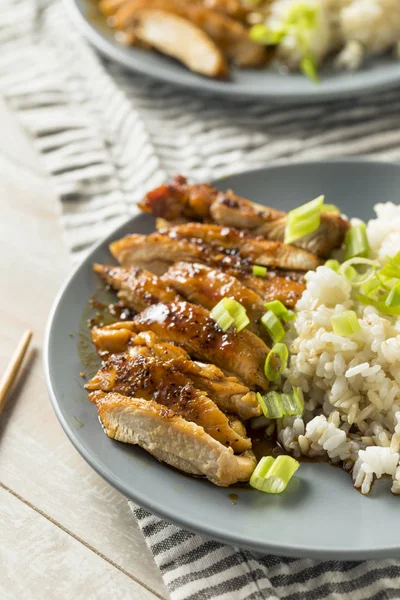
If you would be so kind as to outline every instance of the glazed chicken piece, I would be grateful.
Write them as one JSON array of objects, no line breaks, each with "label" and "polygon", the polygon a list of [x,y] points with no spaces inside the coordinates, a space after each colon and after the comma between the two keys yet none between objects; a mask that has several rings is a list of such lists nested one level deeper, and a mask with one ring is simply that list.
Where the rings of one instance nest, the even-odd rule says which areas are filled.
[{"label": "glazed chicken piece", "polygon": [[136,234],[125,237],[110,244],[110,250],[114,257],[123,265],[137,265],[161,275],[175,262],[192,262],[206,264],[229,274],[239,279],[242,283],[256,292],[266,301],[276,299],[281,301],[289,307],[293,307],[301,296],[305,288],[304,283],[292,280],[289,276],[278,276],[274,273],[268,273],[263,278],[252,276],[252,263],[238,255],[231,255],[220,252],[212,247],[195,240],[171,238],[166,234],[156,232],[147,236]]},{"label": "glazed chicken piece", "polygon": [[[148,193],[139,205],[143,211],[152,213],[156,216],[169,220],[184,218],[195,220],[203,220],[250,231],[254,235],[282,242],[284,238],[287,216],[285,212],[254,203],[247,199],[236,195],[232,191],[222,192],[206,184],[189,185],[184,177],[178,176],[169,184],[165,184]],[[349,222],[339,215],[332,213],[322,213],[320,227],[310,235],[295,241],[293,245],[324,257],[329,256],[333,249],[340,247],[343,242],[345,234],[349,227]]]},{"label": "glazed chicken piece", "polygon": [[239,252],[241,256],[248,259],[254,264],[284,269],[306,271],[316,269],[320,262],[317,256],[309,252],[281,242],[265,240],[261,237],[253,237],[246,232],[232,227],[199,223],[187,223],[159,232],[164,233],[174,238],[198,239],[208,245],[212,245],[227,251]]},{"label": "glazed chicken piece", "polygon": [[[284,241],[287,216],[284,212],[279,215],[277,210],[271,219],[271,209],[236,196],[231,190],[224,194],[220,193],[210,208],[210,213],[212,220],[219,224],[247,229],[254,235],[264,237],[268,239],[280,241]],[[333,249],[338,248],[343,244],[345,234],[349,227],[349,222],[336,213],[322,213],[320,225],[316,231],[294,242],[295,246],[317,254],[322,257],[329,257]]]},{"label": "glazed chicken piece", "polygon": [[182,299],[176,291],[151,272],[135,267],[124,267],[94,264],[93,269],[107,284],[117,291],[117,295],[124,305],[132,309],[137,312],[144,310],[147,306],[161,301],[165,302],[176,301]]},{"label": "glazed chicken piece", "polygon": [[92,392],[89,397],[97,407],[99,418],[106,433],[109,437],[122,442],[138,445],[161,461],[192,475],[204,475],[213,483],[219,486],[226,487],[240,481],[248,481],[256,465],[254,454],[250,451],[238,456],[234,454],[232,448],[225,446],[206,433],[202,427],[186,420],[169,409],[152,400],[129,397],[114,393]]},{"label": "glazed chicken piece", "polygon": [[175,289],[182,296],[191,302],[212,310],[219,301],[226,297],[231,297],[240,302],[245,309],[250,320],[248,328],[260,337],[266,337],[266,331],[260,322],[261,317],[265,314],[266,310],[263,300],[257,293],[243,285],[239,280],[228,274],[197,263],[189,263],[179,262],[172,266],[161,278],[167,285]]},{"label": "glazed chicken piece", "polygon": [[162,362],[152,357],[138,355],[133,357],[126,354],[118,354],[110,357],[98,372],[85,386],[88,391],[116,392],[126,396],[131,396],[155,401],[170,409],[187,420],[194,422],[203,427],[206,432],[226,446],[232,447],[235,452],[240,453],[251,448],[251,440],[243,435],[243,431],[239,433],[237,424],[232,428],[227,417],[205,393],[198,390],[193,386],[191,380],[177,370],[169,363]]},{"label": "glazed chicken piece", "polygon": [[136,332],[152,330],[160,339],[181,345],[190,355],[200,360],[212,363],[227,372],[235,375],[246,383],[251,389],[257,386],[265,391],[268,387],[268,382],[264,374],[264,366],[269,350],[262,340],[246,329],[236,332],[232,326],[224,333],[219,327],[206,309],[186,302],[160,303],[151,306],[134,318],[132,322]]},{"label": "glazed chicken piece", "polygon": [[251,391],[235,377],[225,375],[219,368],[211,364],[207,364],[191,360],[189,354],[182,348],[173,344],[163,342],[153,333],[148,331],[138,334],[134,334],[132,323],[126,322],[93,329],[92,334],[93,342],[99,354],[106,357],[110,353],[127,353],[132,356],[140,355],[151,356],[163,361],[169,361],[171,365],[190,379],[196,388],[203,391],[224,411],[238,415],[241,419],[248,419],[261,414],[261,409],[255,393]]},{"label": "glazed chicken piece", "polygon": [[[252,41],[249,36],[248,30],[244,25],[227,15],[209,8],[200,2],[188,2],[184,0],[129,0],[116,9],[114,13],[114,24],[117,29],[128,31],[133,28],[136,34],[137,23],[141,21],[144,13],[161,11],[166,19],[175,17],[190,23],[211,40],[227,57],[241,67],[254,67],[264,65],[268,57],[265,47]],[[184,46],[182,39],[171,40],[175,48]]]}]

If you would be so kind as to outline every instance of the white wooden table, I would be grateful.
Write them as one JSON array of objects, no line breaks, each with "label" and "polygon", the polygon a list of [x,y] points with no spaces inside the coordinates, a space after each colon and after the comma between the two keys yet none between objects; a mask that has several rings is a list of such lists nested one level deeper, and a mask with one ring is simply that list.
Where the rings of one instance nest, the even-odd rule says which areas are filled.
[{"label": "white wooden table", "polygon": [[0,100],[0,275],[1,287],[0,374],[4,369],[24,329],[33,328],[34,338],[24,369],[0,421],[0,598],[47,600],[129,599],[140,600],[168,598],[168,594],[124,497],[102,480],[83,460],[65,436],[53,412],[45,386],[42,368],[42,352],[44,327],[54,296],[71,267],[57,217],[57,202],[50,179],[45,173],[31,144],[12,116]]}]

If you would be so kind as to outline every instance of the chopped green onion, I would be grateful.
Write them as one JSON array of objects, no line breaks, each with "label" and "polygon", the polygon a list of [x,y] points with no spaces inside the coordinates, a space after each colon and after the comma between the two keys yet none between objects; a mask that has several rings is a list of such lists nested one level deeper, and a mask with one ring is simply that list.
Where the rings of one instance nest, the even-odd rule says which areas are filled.
[{"label": "chopped green onion", "polygon": [[282,302],[278,300],[273,301],[269,302],[264,305],[267,309],[271,310],[278,318],[282,318],[286,322],[294,320],[296,316],[294,312],[286,308]]},{"label": "chopped green onion", "polygon": [[338,272],[340,267],[340,265],[339,261],[332,259],[328,260],[327,260],[324,265],[325,266],[331,269],[336,272]]},{"label": "chopped green onion", "polygon": [[281,395],[277,392],[273,391],[269,392],[263,396],[257,392],[257,399],[263,411],[264,415],[268,418],[277,419],[283,417],[284,413],[282,404],[281,399]]},{"label": "chopped green onion", "polygon": [[316,231],[320,224],[321,207],[322,207],[324,200],[324,196],[322,195],[315,199],[289,212],[287,216],[287,223],[285,231],[285,236],[284,243],[289,244]]},{"label": "chopped green onion", "polygon": [[254,42],[259,44],[266,45],[276,45],[280,43],[285,36],[285,31],[282,29],[272,29],[264,24],[259,23],[252,26],[249,32],[250,39]]},{"label": "chopped green onion", "polygon": [[292,394],[281,394],[275,391],[269,392],[264,395],[257,393],[257,399],[262,409],[264,416],[270,419],[279,419],[285,416],[290,416],[301,415],[304,410],[304,400],[301,388],[293,388]]},{"label": "chopped green onion", "polygon": [[285,334],[285,331],[280,321],[274,313],[269,309],[261,318],[261,323],[265,326],[267,330],[269,335],[274,343],[280,342],[283,338]]},{"label": "chopped green onion", "polygon": [[394,279],[392,278],[400,279],[400,251],[393,257],[387,257],[387,261],[383,268],[381,269],[380,274],[382,276],[389,279]]},{"label": "chopped green onion", "polygon": [[382,284],[381,283],[380,277],[373,273],[371,278],[368,279],[361,284],[360,287],[363,293],[367,296],[368,296],[375,293],[380,289]]},{"label": "chopped green onion", "polygon": [[303,57],[300,62],[300,69],[309,79],[315,83],[319,83],[319,79],[317,69],[317,63],[313,56],[310,54]]},{"label": "chopped green onion", "polygon": [[211,311],[211,316],[225,333],[233,323],[234,319],[226,309],[222,299]]},{"label": "chopped green onion", "polygon": [[247,326],[251,322],[247,316],[245,308],[233,298],[224,298],[212,309],[211,314],[212,318],[216,321],[220,328],[225,332],[233,325],[238,332]]},{"label": "chopped green onion", "polygon": [[[355,257],[350,259],[349,259],[342,264],[339,269],[339,273],[344,277],[351,283],[353,287],[362,286],[375,276],[375,268],[379,266],[379,262],[365,258],[359,257]],[[373,268],[370,271],[362,275],[359,275],[354,266],[369,266]]]},{"label": "chopped green onion", "polygon": [[264,370],[265,374],[269,381],[276,381],[280,376],[287,365],[289,353],[286,345],[282,343],[276,343],[272,348],[269,353],[265,362]]},{"label": "chopped green onion", "polygon": [[265,266],[253,265],[252,269],[253,275],[260,277],[265,277],[267,273],[267,269]]},{"label": "chopped green onion", "polygon": [[300,415],[303,413],[304,409],[304,399],[303,390],[299,387],[294,387],[293,390],[293,399],[297,406],[297,411],[293,414]]},{"label": "chopped green onion", "polygon": [[346,232],[345,239],[345,256],[346,260],[355,257],[367,257],[369,253],[369,245],[366,231],[366,227],[365,223],[361,223],[352,227]]},{"label": "chopped green onion", "polygon": [[326,213],[335,213],[340,214],[341,212],[339,208],[335,205],[331,204],[323,204],[321,210],[321,212]]},{"label": "chopped green onion", "polygon": [[377,310],[383,314],[391,316],[400,316],[400,306],[388,307],[384,301],[379,301],[367,296],[361,294],[357,294],[356,299],[362,304],[368,306],[374,306]]},{"label": "chopped green onion", "polygon": [[334,333],[338,335],[347,337],[351,335],[360,331],[361,327],[358,320],[357,316],[355,312],[350,310],[347,310],[342,313],[338,314],[331,317],[331,322]]},{"label": "chopped green onion", "polygon": [[399,307],[400,305],[400,281],[398,281],[394,286],[388,296],[385,302],[385,305],[390,308],[395,307]]},{"label": "chopped green onion", "polygon": [[266,456],[261,459],[257,465],[250,479],[250,485],[257,490],[272,494],[277,494],[281,493],[286,489],[287,485],[292,477],[298,469],[300,465],[298,461],[289,456],[280,455],[275,459],[271,456]]}]

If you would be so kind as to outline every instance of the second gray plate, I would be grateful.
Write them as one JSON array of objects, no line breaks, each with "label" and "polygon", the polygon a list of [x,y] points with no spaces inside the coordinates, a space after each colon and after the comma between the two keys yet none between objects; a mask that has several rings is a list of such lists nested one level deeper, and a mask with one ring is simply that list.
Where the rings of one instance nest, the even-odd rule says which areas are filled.
[{"label": "second gray plate", "polygon": [[300,74],[282,75],[270,69],[259,70],[233,70],[231,79],[225,82],[206,78],[192,72],[179,63],[160,54],[124,46],[115,40],[114,33],[105,23],[92,0],[64,0],[70,17],[86,38],[104,55],[132,70],[160,80],[204,93],[225,96],[237,99],[261,99],[273,102],[299,103],[304,102],[320,102],[355,96],[400,86],[400,62],[392,57],[383,57],[375,60],[358,72],[336,72],[326,68],[321,74],[321,80],[317,85]]},{"label": "second gray plate", "polygon": [[[272,496],[247,488],[219,488],[202,479],[190,478],[161,464],[139,448],[116,442],[107,437],[99,424],[95,407],[89,402],[79,373],[88,367],[81,363],[77,345],[78,333],[89,299],[100,284],[92,271],[93,262],[106,263],[112,261],[108,248],[109,242],[131,232],[148,233],[155,229],[153,218],[148,215],[141,215],[128,221],[95,247],[74,272],[56,299],[49,321],[45,347],[45,366],[47,383],[55,411],[68,437],[88,463],[104,478],[126,496],[151,511],[188,529],[199,532],[224,542],[262,552],[313,557],[317,559],[361,559],[400,555],[399,498],[390,494],[390,481],[380,481],[375,484],[370,496],[364,497],[353,489],[350,476],[338,468],[323,463],[303,463],[296,476],[282,495]],[[400,166],[367,161],[349,160],[329,162],[294,164],[243,173],[215,182],[220,189],[231,188],[257,202],[288,210],[322,193],[326,194],[327,202],[337,204],[348,215],[367,219],[373,216],[374,203],[397,200],[400,187]],[[237,504],[232,504],[231,493],[237,494]]]}]

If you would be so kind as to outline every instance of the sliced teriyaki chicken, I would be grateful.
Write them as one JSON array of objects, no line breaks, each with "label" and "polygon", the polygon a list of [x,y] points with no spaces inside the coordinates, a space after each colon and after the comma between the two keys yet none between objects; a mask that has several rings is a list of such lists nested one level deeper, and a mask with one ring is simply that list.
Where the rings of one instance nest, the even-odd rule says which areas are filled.
[{"label": "sliced teriyaki chicken", "polygon": [[155,303],[162,301],[166,302],[175,301],[182,299],[176,291],[151,272],[133,266],[127,267],[94,264],[93,269],[106,283],[116,290],[118,296],[124,305],[138,312]]},{"label": "sliced teriyaki chicken", "polygon": [[[232,191],[222,192],[206,184],[189,185],[185,177],[177,176],[169,184],[165,184],[148,193],[139,205],[143,211],[152,213],[156,216],[169,220],[174,220],[181,217],[196,220],[203,220],[250,231],[254,235],[277,241],[284,241],[287,216],[285,212],[254,203],[247,199],[236,195]],[[339,215],[332,213],[322,213],[320,227],[310,235],[295,241],[293,245],[324,257],[329,256],[333,249],[340,247],[343,242],[345,234],[349,227],[349,222]]]},{"label": "sliced teriyaki chicken", "polygon": [[259,387],[264,390],[268,388],[268,382],[264,374],[264,366],[269,350],[265,343],[250,331],[244,330],[236,332],[232,326],[224,333],[219,327],[206,309],[188,302],[156,303],[135,317],[132,321],[134,328],[138,332],[151,330],[162,340],[172,342],[182,346],[190,355],[200,360],[212,363],[225,371],[235,375],[246,383],[250,388]]},{"label": "sliced teriyaki chicken", "polygon": [[234,454],[232,448],[226,447],[205,432],[203,428],[193,422],[189,422],[169,409],[152,400],[128,397],[115,393],[94,392],[89,395],[91,401],[96,405],[102,426],[109,437],[122,442],[138,445],[161,461],[192,475],[204,475],[213,483],[219,486],[226,487],[240,481],[248,481],[256,465],[254,454],[250,451],[238,456]]},{"label": "sliced teriyaki chicken", "polygon": [[206,394],[193,386],[191,380],[177,370],[169,362],[165,363],[151,357],[141,355],[131,356],[127,354],[118,354],[110,357],[96,374],[85,386],[88,391],[116,392],[126,396],[131,396],[148,400],[153,400],[169,408],[182,417],[203,427],[206,432],[226,446],[232,447],[235,452],[240,453],[251,448],[251,440],[231,427],[228,418]]},{"label": "sliced teriyaki chicken", "polygon": [[[228,73],[228,66],[223,53],[219,47],[204,30],[187,18],[167,11],[150,7],[143,8],[135,12],[132,24],[126,30],[128,38],[137,39],[162,53],[172,57],[181,62],[191,70],[205,76],[217,78],[226,78]],[[118,19],[119,12],[123,12],[124,6],[116,14],[114,18]]]},{"label": "sliced teriyaki chicken", "polygon": [[[245,26],[227,15],[209,8],[200,2],[188,2],[184,0],[130,0],[121,5],[114,13],[114,24],[117,28],[125,31],[133,28],[137,34],[137,23],[141,21],[145,12],[163,11],[164,18],[178,18],[190,23],[205,35],[231,60],[241,67],[254,67],[264,65],[268,57],[265,47],[252,41]],[[171,45],[176,51],[187,52],[186,41],[178,37],[174,39],[171,37]],[[154,45],[148,38],[144,40]]]},{"label": "sliced teriyaki chicken", "polygon": [[164,361],[170,361],[171,365],[190,379],[195,387],[207,393],[210,398],[223,410],[237,415],[244,420],[261,414],[261,408],[257,400],[256,394],[243,384],[235,377],[226,375],[215,365],[192,361],[188,353],[182,348],[173,344],[162,342],[154,333],[149,331],[137,334],[132,331],[133,327],[130,321],[92,329],[92,336],[93,342],[99,354],[106,357],[109,353],[127,353],[132,356],[140,355],[151,356]]},{"label": "sliced teriyaki chicken", "polygon": [[266,301],[278,299],[288,306],[293,307],[304,291],[305,287],[302,282],[294,281],[288,276],[284,277],[269,273],[263,278],[252,276],[252,261],[242,258],[239,254],[231,255],[218,251],[214,248],[195,240],[172,238],[166,234],[156,232],[147,236],[134,234],[125,237],[110,244],[110,250],[114,257],[123,265],[137,265],[160,275],[167,271],[171,264],[179,261],[200,263],[205,264],[223,271],[239,279],[248,287],[254,290]]},{"label": "sliced teriyaki chicken", "polygon": [[266,337],[266,330],[259,321],[266,311],[265,304],[261,297],[255,292],[242,284],[239,280],[228,274],[197,263],[188,263],[180,262],[173,265],[161,278],[168,286],[177,290],[179,294],[191,302],[212,310],[219,301],[226,297],[232,297],[243,305],[250,320],[249,329],[261,337]]},{"label": "sliced teriyaki chicken", "polygon": [[[284,241],[287,216],[284,212],[279,217],[277,213],[271,219],[271,209],[237,196],[229,190],[226,194],[219,194],[210,209],[212,220],[219,224],[247,229],[254,235],[264,237],[268,239],[280,241]],[[319,229],[308,235],[295,241],[294,245],[323,257],[328,257],[335,248],[339,248],[343,243],[345,234],[349,227],[349,222],[337,213],[322,213]]]},{"label": "sliced teriyaki chicken", "polygon": [[226,251],[239,252],[241,256],[248,259],[254,264],[284,269],[306,271],[316,269],[320,262],[317,256],[309,252],[281,242],[266,240],[261,237],[254,237],[245,231],[230,227],[199,223],[188,223],[164,230],[171,238],[199,239],[206,244],[210,244]]}]

